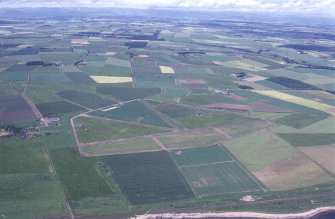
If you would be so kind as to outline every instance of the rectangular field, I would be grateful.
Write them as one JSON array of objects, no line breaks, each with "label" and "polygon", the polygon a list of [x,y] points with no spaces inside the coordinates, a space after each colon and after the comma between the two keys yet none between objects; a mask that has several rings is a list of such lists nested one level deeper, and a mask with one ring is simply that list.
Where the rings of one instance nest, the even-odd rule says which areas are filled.
[{"label": "rectangular field", "polygon": [[270,121],[258,119],[256,119],[252,120],[244,121],[240,122],[240,121],[229,123],[219,128],[221,130],[228,135],[232,137],[236,137],[239,136],[259,130],[267,128],[273,125]]},{"label": "rectangular field", "polygon": [[53,171],[48,158],[47,154],[42,147],[44,147],[41,138],[36,138],[28,140],[24,139],[15,138],[1,142],[0,151],[0,174],[7,174],[30,173],[47,173]]},{"label": "rectangular field", "polygon": [[223,135],[211,128],[206,130],[185,132],[171,133],[157,136],[157,137],[165,146],[165,147],[173,149],[174,148],[181,148],[202,147],[207,146],[218,142],[227,139],[227,137]]},{"label": "rectangular field", "polygon": [[108,143],[102,143],[86,145],[82,148],[81,147],[81,152],[85,153],[86,154],[99,156],[106,155],[117,154],[126,153],[130,153],[148,151],[160,150],[161,149],[157,143],[155,143],[155,141],[148,137],[143,137],[136,139],[132,140],[128,140],[116,141]]},{"label": "rectangular field", "polygon": [[126,68],[130,68],[131,66],[131,64],[129,60],[125,60],[117,58],[109,57],[108,57],[105,63],[110,65],[114,65]]},{"label": "rectangular field", "polygon": [[279,133],[323,133],[334,133],[334,131],[335,117],[329,117],[327,118],[312,124],[300,129],[296,129],[292,127],[286,126],[279,126],[274,129],[274,132]]},{"label": "rectangular field", "polygon": [[95,81],[90,77],[86,74],[82,72],[69,72],[65,73],[67,76],[73,83],[80,84],[95,83]]},{"label": "rectangular field", "polygon": [[82,106],[87,107],[92,109],[96,108],[100,108],[106,106],[114,104],[115,102],[108,99],[106,99],[96,95],[84,92],[80,92],[72,90],[64,90],[62,91],[57,93],[57,95],[69,101],[73,102]]},{"label": "rectangular field", "polygon": [[175,88],[175,83],[174,78],[166,76],[166,74],[156,77],[151,76],[145,77],[134,77],[135,84],[133,85],[137,88],[163,88],[161,89],[170,88]]},{"label": "rectangular field", "polygon": [[55,174],[49,173],[38,173],[34,174],[10,174],[0,175],[0,198],[1,214],[7,218],[29,218],[64,217],[68,215],[66,207],[66,202],[64,193],[63,193],[59,182]]},{"label": "rectangular field", "polygon": [[30,80],[37,83],[41,81],[52,82],[71,82],[71,81],[67,76],[65,73],[41,73],[33,72],[35,73],[30,73]]},{"label": "rectangular field", "polygon": [[165,132],[169,130],[157,127],[147,127],[139,125],[129,124],[122,122],[100,119],[84,117],[80,117],[75,119],[74,124],[75,122],[76,131],[78,135],[80,142],[85,143],[92,142],[113,140],[141,136],[158,133]]},{"label": "rectangular field", "polygon": [[[191,93],[187,95],[182,98],[182,103],[189,105],[195,105],[193,106],[200,105],[205,105],[219,103],[244,103],[247,101],[236,100],[230,99],[230,96],[225,96],[218,94],[206,93],[208,92],[201,94],[197,94],[192,91]],[[241,97],[242,100],[247,100],[245,99]]]},{"label": "rectangular field", "polygon": [[254,92],[267,96],[269,96],[277,99],[286,101],[292,103],[300,105],[318,110],[329,113],[333,115],[335,115],[334,108],[334,106],[333,106],[315,101],[296,96],[281,92],[272,90],[256,90],[252,92]]},{"label": "rectangular field", "polygon": [[192,148],[179,150],[175,150],[171,151],[171,155],[179,167],[184,167],[196,165],[201,165],[211,163],[218,163],[222,162],[233,161],[234,159],[232,156],[226,149],[222,148],[220,144],[216,145],[213,145],[208,147]]},{"label": "rectangular field", "polygon": [[301,151],[309,157],[331,173],[335,174],[335,161],[334,157],[335,153],[335,145],[333,144],[334,145],[314,146],[304,147],[300,147],[299,150]]},{"label": "rectangular field", "polygon": [[31,66],[28,66],[20,64],[16,64],[6,69],[0,73],[0,79],[4,81],[26,81],[27,79],[28,72],[30,72],[35,67]]},{"label": "rectangular field", "polygon": [[293,146],[297,147],[298,146],[309,146],[324,145],[335,144],[335,134],[333,133],[277,133],[278,136]]},{"label": "rectangular field", "polygon": [[298,113],[294,113],[296,114],[291,114],[277,119],[273,121],[279,124],[289,126],[297,129],[301,129],[315,123],[327,118],[328,116],[327,114],[321,115],[323,114],[316,114]]},{"label": "rectangular field", "polygon": [[197,116],[188,116],[177,118],[174,119],[175,122],[183,127],[193,129],[191,128],[196,128],[210,126],[222,126],[228,124],[232,122],[239,122],[237,121],[244,122],[250,120],[250,119],[244,116],[236,114],[231,113],[223,112],[208,111],[205,115]]},{"label": "rectangular field", "polygon": [[136,77],[147,76],[152,76],[160,74],[160,69],[156,60],[152,58],[142,58],[136,57],[138,58],[133,59],[132,64],[133,75]]},{"label": "rectangular field", "polygon": [[274,134],[269,132],[264,131],[260,131],[255,133],[238,138],[237,138],[225,143],[226,148],[251,171],[259,170],[280,160],[288,158],[297,153],[297,150],[286,142]]},{"label": "rectangular field", "polygon": [[110,170],[112,174],[112,178],[115,180],[122,192],[127,198],[131,204],[135,204],[155,203],[165,201],[174,201],[193,197],[193,193],[185,180],[171,159],[168,153],[160,151],[162,152],[153,152],[122,155],[103,156],[102,160],[104,167]]},{"label": "rectangular field", "polygon": [[93,165],[89,158],[84,158],[80,157],[78,152],[72,148],[62,148],[50,150],[50,155],[58,176],[64,189],[66,195],[68,199],[73,200],[78,200],[85,197],[101,197],[109,195],[114,193],[110,185],[106,183],[106,181],[97,171]]},{"label": "rectangular field", "polygon": [[153,108],[166,115],[171,118],[177,118],[187,116],[198,116],[203,115],[206,113],[197,108],[183,105],[174,104],[163,102],[153,102],[151,101]]},{"label": "rectangular field", "polygon": [[161,93],[161,89],[159,88],[141,88],[121,87],[112,87],[102,86],[96,88],[97,93],[105,94],[107,95],[111,95],[121,100],[128,101],[128,100],[144,98],[145,97]]},{"label": "rectangular field", "polygon": [[300,153],[298,153],[286,159],[278,161],[260,170],[254,172],[254,175],[271,190],[285,190],[305,187],[322,183],[333,181],[333,178],[329,175],[316,164],[312,161]]},{"label": "rectangular field", "polygon": [[305,83],[298,80],[296,80],[286,77],[271,77],[267,79],[267,80],[280,85],[296,90],[320,90],[320,88],[318,88],[312,85],[308,84]]},{"label": "rectangular field", "polygon": [[59,128],[53,127],[51,130],[49,129],[50,125],[49,127],[41,128],[41,133],[43,136],[44,145],[49,149],[66,148],[74,148],[76,145],[75,140],[72,129],[70,127],[66,128],[62,127],[63,128]]},{"label": "rectangular field", "polygon": [[18,95],[3,95],[5,96],[0,96],[0,122],[9,121],[27,120],[32,119],[38,119],[37,115],[35,114],[33,110],[23,97],[24,96]]},{"label": "rectangular field", "polygon": [[41,103],[36,105],[36,106],[43,116],[48,116],[53,115],[51,116],[56,116],[63,113],[76,112],[83,110],[84,108],[78,106],[65,101],[58,101],[60,102]]},{"label": "rectangular field", "polygon": [[245,170],[234,158],[227,150],[218,145],[214,145],[209,147],[188,149],[180,150],[176,150],[171,153],[181,171],[193,189],[193,190],[198,197],[215,195],[229,193],[240,193],[260,190],[261,188],[258,182],[254,179],[252,175]]},{"label": "rectangular field", "polygon": [[116,120],[127,121],[140,124],[152,125],[165,127],[170,128],[170,125],[161,118],[154,112],[143,104],[142,102],[138,101],[133,101],[125,103],[124,104],[117,108],[106,111],[95,111],[89,114],[91,115],[108,118],[114,119]]}]

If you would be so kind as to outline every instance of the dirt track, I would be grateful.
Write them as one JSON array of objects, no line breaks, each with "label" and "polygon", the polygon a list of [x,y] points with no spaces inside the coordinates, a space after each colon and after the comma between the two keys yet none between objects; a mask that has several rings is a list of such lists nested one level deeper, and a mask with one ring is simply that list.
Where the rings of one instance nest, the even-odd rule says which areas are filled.
[{"label": "dirt track", "polygon": [[[330,193],[310,195],[307,195],[285,198],[266,200],[262,200],[250,202],[236,202],[224,204],[209,205],[201,207],[192,207],[178,208],[178,212],[204,212],[217,211],[223,208],[231,207],[252,206],[259,206],[263,205],[281,203],[291,201],[300,201],[313,199],[318,198],[335,198],[335,192]],[[145,212],[139,212],[117,213],[101,215],[77,216],[72,218],[79,219],[113,219],[120,218],[153,219],[164,219],[163,215],[175,215],[177,216],[172,218],[178,219],[183,217],[177,217],[179,214],[175,214],[170,210],[151,211],[150,215]],[[227,212],[227,214],[236,215],[234,216],[225,216],[221,212],[222,216],[219,215],[207,217],[208,218],[223,218],[236,217],[239,215],[240,219],[245,218],[251,217],[250,213],[251,214],[255,214],[259,216],[258,218],[283,219],[292,219],[299,218],[298,215],[296,214],[270,214],[271,217],[260,217],[264,215],[263,213],[243,212]],[[308,218],[314,215],[323,211],[335,210],[335,206],[330,206],[332,207],[319,208],[303,213],[299,214],[303,214],[300,218]],[[204,218],[207,216],[206,213],[199,213],[200,217],[185,217],[188,218]],[[70,219],[70,217],[59,217],[57,218],[48,218],[51,219]],[[147,216],[154,215],[159,217],[144,217],[144,215]],[[183,214],[186,215],[198,215],[195,213],[190,213],[188,214]],[[252,217],[257,218],[256,215]],[[209,214],[215,214],[214,212]],[[244,216],[249,214],[249,216]],[[279,217],[284,216],[286,217]]]},{"label": "dirt track", "polygon": [[149,214],[141,216],[136,216],[130,219],[162,219],[167,218],[172,219],[196,219],[207,218],[207,219],[211,218],[215,219],[222,218],[246,218],[273,219],[300,219],[298,218],[304,219],[312,217],[322,212],[335,210],[335,207],[323,207],[315,209],[305,212],[301,213],[279,214],[272,214],[252,212],[237,212],[215,213],[205,213],[183,214],[157,214],[159,215]]}]

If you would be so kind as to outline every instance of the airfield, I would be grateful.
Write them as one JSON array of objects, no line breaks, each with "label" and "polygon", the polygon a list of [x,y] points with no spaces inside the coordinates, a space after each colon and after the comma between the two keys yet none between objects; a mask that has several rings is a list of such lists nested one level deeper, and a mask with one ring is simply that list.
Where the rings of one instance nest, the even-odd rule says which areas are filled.
[{"label": "airfield", "polygon": [[38,19],[28,18],[22,19],[6,17],[4,12],[0,21],[0,216],[14,218],[126,218],[147,213],[187,213],[231,211],[255,211],[275,213],[298,212],[335,204],[335,53],[335,33],[331,28],[306,24],[252,22],[247,20],[198,18],[187,22],[180,18],[151,18],[140,14],[136,17],[92,14]]}]

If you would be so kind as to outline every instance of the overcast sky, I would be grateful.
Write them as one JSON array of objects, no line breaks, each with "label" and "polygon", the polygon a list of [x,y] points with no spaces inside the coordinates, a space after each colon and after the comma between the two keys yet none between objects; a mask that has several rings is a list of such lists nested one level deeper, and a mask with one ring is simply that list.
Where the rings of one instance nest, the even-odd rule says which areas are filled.
[{"label": "overcast sky", "polygon": [[320,13],[335,14],[335,0],[0,0],[0,8],[5,7],[130,7],[134,8],[159,7],[196,8],[201,9],[231,10],[250,11],[286,12],[303,13]]}]

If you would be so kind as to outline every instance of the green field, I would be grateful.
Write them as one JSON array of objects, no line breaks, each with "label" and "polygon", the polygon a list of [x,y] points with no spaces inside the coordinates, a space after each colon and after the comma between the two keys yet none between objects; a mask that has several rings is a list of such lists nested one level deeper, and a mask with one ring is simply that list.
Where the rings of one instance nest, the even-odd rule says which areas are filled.
[{"label": "green field", "polygon": [[138,99],[157,94],[161,94],[161,89],[159,88],[141,88],[121,87],[114,87],[100,86],[96,88],[97,93],[99,93],[107,95],[111,95],[121,100],[127,101],[129,100]]},{"label": "green field", "polygon": [[45,81],[50,82],[71,82],[71,81],[67,76],[65,73],[30,73],[30,75],[31,81],[36,82],[41,82]]},{"label": "green field", "polygon": [[153,125],[158,126],[170,128],[171,126],[157,115],[157,114],[147,107],[146,107],[144,103],[137,101],[133,101],[122,104],[120,107],[106,111],[103,110],[99,111],[95,111],[89,114],[91,115],[108,118],[118,120],[131,122],[141,124]]},{"label": "green field", "polygon": [[74,64],[78,61],[80,60],[79,55],[75,53],[69,52],[42,52],[44,53],[39,53],[38,55],[43,61],[48,63],[53,62],[60,62],[63,64]]},{"label": "green field", "polygon": [[253,119],[255,120],[242,121],[238,121],[229,123],[218,129],[222,130],[225,133],[233,137],[237,137],[240,136],[260,130],[268,128],[272,126],[273,125],[270,121],[258,119]]},{"label": "green field", "polygon": [[81,73],[81,71],[77,66],[73,65],[63,65],[65,66],[60,66],[61,71],[65,73]]},{"label": "green field", "polygon": [[[226,148],[240,161],[250,170],[253,171],[261,169],[266,167],[271,164],[275,162],[289,157],[297,153],[296,149],[272,133],[261,131],[255,133],[238,138],[225,143]],[[262,154],[262,156],[258,155]]]},{"label": "green field", "polygon": [[82,106],[87,107],[92,109],[99,108],[110,105],[114,104],[115,102],[111,100],[103,98],[99,96],[92,94],[84,92],[80,92],[72,90],[63,90],[65,91],[58,92],[57,95],[67,100],[75,103]]},{"label": "green field", "polygon": [[8,68],[1,72],[0,73],[0,79],[4,81],[26,81],[27,79],[27,73],[34,69],[33,68],[33,67],[20,64],[16,64]]},{"label": "green field", "polygon": [[129,68],[131,67],[131,63],[127,60],[123,60],[123,59],[109,57],[108,59],[107,57],[106,63],[112,65],[114,65],[122,67]]},{"label": "green field", "polygon": [[131,76],[131,68],[108,64],[103,65],[103,61],[101,64],[104,66],[85,66],[81,67],[81,70],[87,74],[90,75],[109,76]]},{"label": "green field", "polygon": [[6,70],[6,71],[1,72],[0,75],[0,79],[3,81],[9,81],[7,82],[14,81],[26,81],[27,79],[27,74],[28,76],[27,72],[10,72]]},{"label": "green field", "polygon": [[25,139],[15,138],[2,142],[0,148],[0,174],[36,173],[47,173],[53,171],[49,162],[48,156],[44,148],[42,140],[38,137],[39,138],[28,139],[30,140]]},{"label": "green field", "polygon": [[335,134],[333,133],[277,133],[278,136],[293,146],[297,147],[298,146],[309,146],[322,145],[335,144]]},{"label": "green field", "polygon": [[173,104],[171,104],[163,102],[155,102],[151,101],[155,109],[168,116],[171,118],[177,118],[187,116],[196,116],[205,115],[205,112],[196,108],[191,107],[183,105]]},{"label": "green field", "polygon": [[36,106],[40,112],[43,116],[56,116],[63,113],[78,112],[85,109],[77,105],[75,105],[65,101],[58,101],[60,102],[56,102],[44,103],[36,104]]},{"label": "green field", "polygon": [[134,78],[135,82],[135,88],[164,88],[164,89],[168,88],[170,89],[175,88],[175,82],[173,78],[169,77],[163,77],[159,76],[161,77],[152,77],[154,78],[148,77],[136,77]]},{"label": "green field", "polygon": [[29,219],[42,218],[46,216],[51,217],[67,216],[68,214],[66,207],[65,196],[55,174],[47,173],[43,174],[38,173],[34,174],[18,174],[0,175],[0,204],[1,208],[0,211],[3,218],[22,218]]},{"label": "green field", "polygon": [[44,83],[35,83],[31,84],[27,87],[26,92],[27,96],[36,104],[43,103],[58,102],[62,100],[63,99],[56,95],[56,93],[58,93],[62,91],[70,90],[74,90],[78,92],[82,92],[86,93],[95,94],[95,92],[96,86],[93,84],[89,84],[85,83],[81,84],[61,83],[54,83],[50,84]]},{"label": "green field", "polygon": [[72,148],[76,146],[75,140],[73,135],[73,131],[71,129],[67,128],[57,128],[50,130],[44,129],[46,130],[42,129],[43,135],[43,140],[45,145],[48,149],[65,148]]},{"label": "green field", "polygon": [[292,114],[275,120],[273,121],[279,124],[289,126],[295,128],[300,129],[315,123],[327,118],[328,116],[329,115],[313,114],[298,113],[296,114]]},{"label": "green field", "polygon": [[182,98],[182,102],[183,104],[192,105],[196,105],[194,106],[201,105],[205,105],[219,103],[246,103],[249,101],[247,100],[239,100],[241,101],[235,100],[229,99],[229,98],[222,95],[209,93],[199,94],[190,93]]},{"label": "green field", "polygon": [[166,88],[162,90],[162,95],[170,97],[179,98],[181,98],[189,92],[189,90],[188,89],[178,88]]},{"label": "green field", "polygon": [[160,150],[160,146],[151,139],[147,137],[143,137],[138,139],[132,140],[118,141],[111,143],[103,143],[92,145],[86,145],[85,147],[81,148],[81,152],[92,155],[100,155],[98,156],[119,153],[125,153],[138,152],[154,150]]},{"label": "green field", "polygon": [[75,125],[76,129],[80,142],[85,143],[91,142],[111,140],[127,138],[133,137],[153,134],[157,133],[166,132],[169,130],[168,129],[148,127],[140,126],[141,125],[128,124],[121,122],[100,119],[88,118],[84,117],[80,117],[75,119]]},{"label": "green field", "polygon": [[158,65],[156,60],[151,58],[136,58],[132,60],[132,70],[135,76],[149,76],[156,75],[160,74],[160,69]]},{"label": "green field", "polygon": [[[316,22],[308,15],[309,11],[288,18],[287,14],[274,14],[270,19],[247,4],[242,13],[223,13],[219,10],[191,10],[106,8],[100,11],[88,5],[102,6],[101,1],[80,1],[84,8],[40,8],[42,0],[24,1],[26,5],[38,6],[33,9],[19,8],[13,3],[10,8],[1,8],[8,0],[0,0],[0,110],[0,219],[116,218],[121,219],[137,217],[148,214],[244,211],[290,213],[335,205],[335,129],[335,44],[331,19]],[[208,4],[209,8],[216,6],[221,9],[228,5]],[[47,123],[54,117],[59,118],[59,123]],[[195,1],[181,0],[190,4]],[[269,8],[257,7],[262,11]]]},{"label": "green field", "polygon": [[146,153],[141,153],[122,155],[115,155],[103,157],[102,160],[104,169],[112,174],[113,179],[115,180],[122,192],[127,198],[130,203],[134,205],[148,203],[154,203],[166,201],[174,201],[193,197],[193,193],[173,162],[167,152],[150,152]]},{"label": "green field", "polygon": [[210,126],[221,126],[226,124],[227,123],[235,122],[239,121],[241,122],[250,120],[249,118],[236,114],[224,112],[206,111],[205,115],[195,116],[188,116],[177,118],[174,119],[175,122],[180,125],[186,128],[196,128]]},{"label": "green field", "polygon": [[34,74],[37,73],[38,75],[42,74],[46,75],[44,74],[49,74],[53,75],[58,73],[62,73],[62,71],[60,67],[58,66],[38,66],[36,67],[30,72]]},{"label": "green field", "polygon": [[233,161],[234,159],[226,149],[222,148],[221,145],[214,145],[207,147],[195,148],[179,150],[175,150],[171,151],[171,154],[176,163],[179,167],[191,166],[195,165],[199,165],[211,163],[218,163],[222,162]]},{"label": "green field", "polygon": [[215,195],[229,193],[240,193],[260,190],[261,188],[257,181],[237,162],[234,159],[230,153],[219,145],[215,145],[213,146],[204,148],[188,149],[178,151],[178,150],[171,152],[172,155],[181,171],[193,189],[193,190],[198,197]]},{"label": "green field", "polygon": [[19,94],[21,91],[22,93],[23,87],[20,85],[1,85],[0,88],[0,95],[12,95]]},{"label": "green field", "polygon": [[227,138],[220,133],[214,130],[209,128],[209,129],[198,131],[181,132],[177,133],[171,133],[157,136],[157,137],[161,143],[162,142],[165,146],[165,147],[173,149],[174,148],[182,148],[201,147],[208,146],[218,142],[226,139]]},{"label": "green field", "polygon": [[82,72],[68,72],[66,73],[65,73],[70,80],[74,83],[80,84],[83,83],[85,84],[90,83],[95,83],[94,80],[93,80],[86,74]]},{"label": "green field", "polygon": [[89,197],[96,197],[107,196],[114,193],[112,187],[97,171],[91,160],[87,158],[81,158],[76,150],[71,148],[63,148],[59,149],[54,149],[49,151],[51,158],[57,174],[61,182],[62,186],[67,198],[70,200],[78,200],[82,198]]},{"label": "green field", "polygon": [[260,190],[260,188],[256,181],[244,170],[235,162],[228,162],[226,163],[220,163],[197,166],[181,167],[181,170],[183,174],[192,187],[197,196],[201,197],[206,196],[212,196],[229,193],[246,193],[254,191]]}]

